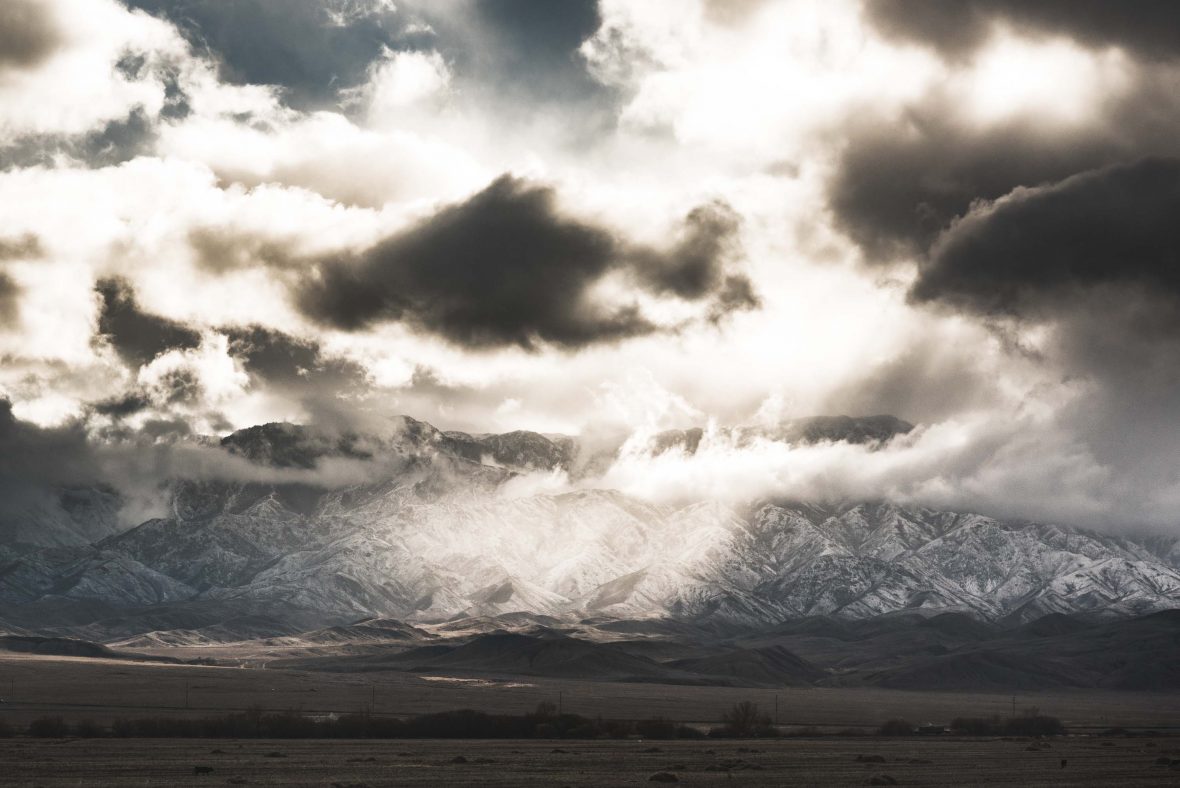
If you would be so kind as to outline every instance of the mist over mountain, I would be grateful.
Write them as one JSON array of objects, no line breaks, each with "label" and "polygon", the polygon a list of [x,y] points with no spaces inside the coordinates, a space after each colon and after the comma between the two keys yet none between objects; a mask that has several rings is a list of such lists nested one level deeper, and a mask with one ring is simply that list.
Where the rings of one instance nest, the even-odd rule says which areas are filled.
[{"label": "mist over mountain", "polygon": [[[404,416],[384,435],[333,433],[281,422],[240,430],[220,440],[220,451],[263,469],[308,471],[307,480],[172,478],[167,482],[168,513],[128,527],[118,523],[119,495],[99,489],[58,489],[60,517],[34,509],[8,519],[8,537],[0,546],[0,621],[14,631],[87,633],[104,638],[217,627],[242,635],[274,635],[372,617],[422,623],[519,613],[556,619],[658,619],[763,626],[816,616],[861,620],[905,611],[925,615],[955,612],[986,622],[1027,622],[1052,614],[1128,617],[1180,606],[1180,540],[1164,537],[1139,538],[877,501],[700,500],[660,504],[596,486],[585,470],[610,459],[584,452],[574,438],[523,432],[487,436],[444,431]],[[797,444],[868,442],[870,449],[912,428],[897,419],[841,417],[790,422],[779,431]],[[366,481],[332,484],[313,473],[332,459],[367,464]],[[692,454],[694,431],[658,434],[645,451]]]}]

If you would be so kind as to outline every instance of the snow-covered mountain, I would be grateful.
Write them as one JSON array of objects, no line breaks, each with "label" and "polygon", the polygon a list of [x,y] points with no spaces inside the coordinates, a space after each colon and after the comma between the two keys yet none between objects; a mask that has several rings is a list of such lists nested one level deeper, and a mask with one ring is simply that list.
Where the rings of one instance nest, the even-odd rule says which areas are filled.
[{"label": "snow-covered mountain", "polygon": [[[1004,522],[983,516],[875,503],[812,504],[765,500],[738,507],[708,501],[682,506],[653,505],[606,489],[520,496],[509,483],[520,470],[570,469],[585,460],[573,439],[527,433],[481,436],[442,432],[409,418],[392,438],[326,437],[292,425],[268,425],[235,433],[221,442],[224,449],[268,468],[313,468],[323,456],[380,461],[384,475],[375,481],[327,489],[301,484],[236,483],[178,480],[172,485],[170,514],[112,534],[109,497],[75,497],[67,531],[0,543],[0,617],[14,626],[46,625],[46,613],[88,609],[92,620],[118,620],[124,633],[138,628],[126,616],[143,617],[143,632],[265,611],[277,619],[330,624],[373,616],[420,622],[523,611],[556,616],[628,618],[653,616],[763,623],[820,615],[860,619],[898,611],[963,611],[985,620],[1029,620],[1054,612],[1136,615],[1180,606],[1180,538],[1134,540],[1056,526]],[[839,440],[856,440],[865,430],[838,420]],[[86,530],[86,505],[106,520]],[[865,440],[888,439],[877,421]]]}]

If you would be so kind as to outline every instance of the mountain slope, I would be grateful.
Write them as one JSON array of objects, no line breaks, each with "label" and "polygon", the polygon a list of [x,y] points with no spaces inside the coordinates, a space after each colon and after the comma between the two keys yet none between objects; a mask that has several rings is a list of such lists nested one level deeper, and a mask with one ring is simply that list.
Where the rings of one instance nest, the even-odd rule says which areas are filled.
[{"label": "mountain slope", "polygon": [[[27,628],[35,610],[77,610],[64,618],[74,627],[89,605],[124,637],[174,628],[187,631],[215,614],[239,621],[275,610],[277,631],[311,622],[326,627],[373,616],[421,623],[523,612],[568,618],[643,619],[653,617],[761,625],[818,616],[857,620],[906,611],[928,615],[953,612],[1012,625],[1055,613],[1136,616],[1180,606],[1180,554],[1174,540],[1117,537],[1057,526],[1002,522],[991,517],[877,503],[824,504],[770,500],[739,507],[708,501],[681,506],[654,505],[610,490],[578,489],[560,494],[514,495],[510,483],[521,472],[567,468],[579,461],[572,439],[525,432],[479,436],[445,432],[405,417],[386,436],[323,435],[307,428],[272,423],[233,434],[221,446],[264,469],[315,468],[326,456],[370,465],[369,482],[320,488],[312,484],[175,480],[168,515],[111,535],[105,520],[93,528],[93,544],[56,547],[9,543],[0,547],[0,623]],[[884,441],[909,425],[876,419],[810,421],[802,427],[806,439]],[[77,495],[75,512],[106,511],[96,496]]]}]

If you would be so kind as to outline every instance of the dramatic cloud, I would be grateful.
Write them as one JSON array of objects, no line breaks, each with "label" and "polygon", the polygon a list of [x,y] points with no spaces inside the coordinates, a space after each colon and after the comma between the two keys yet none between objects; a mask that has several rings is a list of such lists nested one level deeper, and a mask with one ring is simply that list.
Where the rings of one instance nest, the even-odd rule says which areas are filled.
[{"label": "dramatic cloud", "polygon": [[132,393],[115,398],[98,402],[93,407],[94,411],[99,414],[119,419],[138,413],[148,408],[152,404],[150,399],[143,394]]},{"label": "dramatic cloud", "polygon": [[917,300],[939,300],[986,314],[1035,315],[1091,288],[1110,287],[1114,293],[1132,287],[1139,295],[1180,299],[1180,268],[1177,264],[1180,234],[1180,159],[1150,159],[1086,173],[1043,187],[1017,190],[995,202],[976,208],[957,222],[939,239],[912,292]]},{"label": "dramatic cloud", "polygon": [[13,413],[12,402],[0,397],[0,480],[9,482],[16,481],[55,485],[94,483],[102,481],[86,432],[79,423],[73,423],[57,428],[41,428],[18,419]]},{"label": "dramatic cloud", "polygon": [[165,351],[175,348],[196,348],[200,343],[200,335],[198,331],[164,317],[142,311],[137,304],[134,292],[126,281],[118,279],[107,279],[98,283],[97,290],[102,300],[98,328],[100,334],[108,338],[114,348],[127,362],[137,366],[146,364]]},{"label": "dramatic cloud", "polygon": [[540,342],[571,348],[651,333],[660,328],[645,316],[636,302],[604,303],[591,291],[612,272],[630,276],[649,290],[697,300],[724,286],[726,309],[748,308],[757,304],[751,292],[733,294],[734,284],[721,281],[735,245],[736,219],[721,205],[700,209],[690,214],[682,240],[667,252],[632,246],[607,229],[561,214],[553,189],[504,176],[465,202],[444,209],[418,226],[394,236],[352,259],[323,263],[319,278],[304,284],[298,296],[299,305],[311,318],[344,330],[357,330],[382,320],[405,321],[436,333],[458,344],[477,348],[512,345],[533,349]]},{"label": "dramatic cloud", "polygon": [[945,93],[935,93],[903,109],[895,118],[853,119],[829,191],[829,202],[840,225],[864,249],[868,263],[880,263],[923,254],[931,242],[957,217],[963,215],[976,201],[997,199],[1020,187],[1035,187],[1093,169],[1154,155],[1176,155],[1180,148],[1173,131],[1180,118],[1180,106],[1172,89],[1176,76],[1170,72],[1141,74],[1132,86],[1100,101],[1089,124],[1054,124],[1025,114],[981,124]]},{"label": "dramatic cloud", "polygon": [[[675,10],[633,0],[233,0],[9,0],[0,4],[0,392],[12,451],[63,457],[60,468],[30,460],[41,488],[100,480],[148,501],[167,474],[263,478],[195,439],[268,422],[296,421],[365,434],[400,412],[447,429],[564,432],[605,447],[670,428],[705,427],[703,449],[691,457],[627,451],[599,482],[659,500],[694,496],[877,496],[1114,527],[1173,522],[1180,495],[1180,283],[1173,264],[1180,169],[1180,66],[1176,4],[993,0],[833,3],[828,0],[684,0]],[[776,424],[823,413],[891,413],[919,427],[881,450],[727,440],[725,426]],[[366,479],[371,469],[352,468],[314,478]]]},{"label": "dramatic cloud", "polygon": [[331,379],[343,384],[363,379],[364,371],[353,362],[326,356],[318,343],[278,332],[262,326],[255,325],[242,328],[231,328],[224,330],[229,339],[229,350],[232,355],[243,360],[247,371],[271,382],[286,384],[295,384],[323,378]]},{"label": "dramatic cloud", "polygon": [[997,22],[1042,35],[1067,35],[1086,45],[1096,47],[1111,46],[1124,47],[1148,58],[1173,58],[1180,55],[1180,7],[1168,0],[1137,0],[1131,13],[1126,5],[1100,0],[963,0],[948,3],[937,0],[864,0],[869,18],[887,35],[931,45],[948,55],[958,57],[968,54],[985,43]]},{"label": "dramatic cloud", "polygon": [[979,132],[955,121],[952,108],[944,104],[918,108],[903,118],[900,127],[875,123],[855,133],[843,155],[830,194],[830,202],[843,228],[862,246],[870,263],[887,262],[900,256],[920,254],[954,218],[961,215],[978,199],[997,199],[1018,186],[1033,186],[1116,160],[1126,150],[1108,138],[1062,139],[1019,122]]}]

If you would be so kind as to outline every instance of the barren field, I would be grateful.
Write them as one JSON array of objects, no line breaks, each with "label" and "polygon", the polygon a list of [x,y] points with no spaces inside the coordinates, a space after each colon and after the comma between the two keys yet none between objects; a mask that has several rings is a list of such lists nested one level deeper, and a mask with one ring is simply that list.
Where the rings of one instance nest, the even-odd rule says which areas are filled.
[{"label": "barren field", "polygon": [[[149,786],[179,785],[405,786],[428,785],[556,786],[655,785],[650,776],[664,771],[685,785],[814,786],[864,785],[877,775],[887,775],[902,785],[1141,786],[1177,784],[1180,770],[1155,763],[1161,752],[1180,758],[1176,740],[1097,739],[1087,737],[1055,741],[1050,748],[1030,752],[1028,740],[853,740],[807,739],[766,742],[366,741],[0,740],[4,784],[77,787],[104,785]],[[212,770],[195,775],[194,766]]]},{"label": "barren field", "polygon": [[715,723],[737,701],[752,700],[773,716],[777,696],[778,722],[785,726],[816,726],[827,731],[845,728],[874,729],[887,718],[902,717],[917,722],[945,723],[957,716],[1011,715],[1014,698],[1016,711],[1035,706],[1043,713],[1059,717],[1072,732],[1093,732],[1116,726],[1180,732],[1180,695],[1169,693],[1095,691],[1089,690],[992,694],[863,689],[785,688],[780,690],[581,681],[514,677],[437,676],[390,671],[356,674],[138,663],[121,661],[0,654],[0,719],[21,727],[34,718],[51,714],[75,721],[88,718],[104,724],[117,717],[206,715],[256,706],[271,711],[294,710],[325,713],[371,711],[376,714],[409,715],[463,708],[510,714],[530,712],[542,701],[559,702],[564,710],[590,717],[633,719],[658,717],[685,722]]},{"label": "barren field", "polygon": [[[0,784],[33,786],[296,785],[339,786],[435,785],[649,785],[651,776],[663,772],[688,785],[862,785],[883,774],[903,785],[1174,785],[1180,782],[1180,767],[1156,764],[1159,758],[1180,760],[1180,697],[1173,694],[1080,691],[1017,694],[1017,710],[1032,706],[1062,719],[1075,735],[1035,748],[1029,739],[885,738],[826,736],[767,741],[365,740],[0,739]],[[624,719],[661,717],[704,725],[715,722],[735,701],[752,700],[777,717],[785,731],[813,725],[826,734],[846,729],[866,732],[890,717],[945,723],[955,716],[1008,715],[1013,708],[1013,695],[850,689],[796,689],[770,690],[399,673],[335,674],[266,669],[168,665],[109,660],[7,655],[0,657],[0,719],[18,728],[47,714],[107,724],[117,717],[204,716],[252,707],[322,713],[372,710],[375,714],[408,715],[467,707],[494,713],[526,713],[543,701],[560,702],[565,712]],[[1159,731],[1152,737],[1100,736],[1098,731],[1115,726]]]}]

